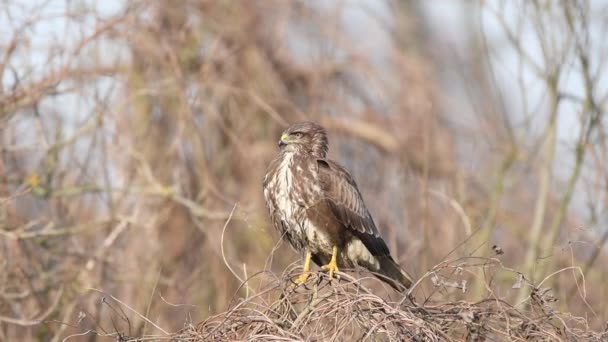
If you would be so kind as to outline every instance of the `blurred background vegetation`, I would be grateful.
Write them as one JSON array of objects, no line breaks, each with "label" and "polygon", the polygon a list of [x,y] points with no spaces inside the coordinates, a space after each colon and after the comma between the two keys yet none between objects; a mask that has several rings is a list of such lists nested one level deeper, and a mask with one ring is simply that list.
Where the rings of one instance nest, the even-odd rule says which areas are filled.
[{"label": "blurred background vegetation", "polygon": [[[505,267],[521,272],[480,271],[444,273],[441,291],[432,299],[478,300],[492,295],[522,306],[535,286],[551,289],[560,309],[586,318],[592,328],[602,328],[608,318],[608,268],[605,244],[608,234],[608,149],[604,116],[608,97],[606,73],[608,6],[604,1],[322,1],[119,1],[101,2],[78,0],[23,1],[3,0],[0,15],[0,340],[55,340],[93,330],[102,333],[128,329],[130,336],[159,332],[151,322],[170,332],[227,309],[232,301],[250,291],[240,281],[262,271],[280,272],[298,258],[270,227],[261,189],[266,166],[276,153],[279,134],[291,122],[314,119],[329,129],[331,158],[345,165],[357,180],[367,204],[396,259],[415,277],[422,277],[438,263],[463,257],[496,257]],[[427,299],[438,283],[424,280],[414,294]],[[126,307],[150,319],[144,321]],[[135,319],[125,322],[123,311]]]}]

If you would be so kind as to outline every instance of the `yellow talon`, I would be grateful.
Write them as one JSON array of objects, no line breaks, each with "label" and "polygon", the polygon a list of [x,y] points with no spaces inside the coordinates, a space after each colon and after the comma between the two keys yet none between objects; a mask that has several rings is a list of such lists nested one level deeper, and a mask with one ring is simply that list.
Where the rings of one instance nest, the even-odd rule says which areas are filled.
[{"label": "yellow talon", "polygon": [[307,251],[303,268],[303,272],[295,281],[296,284],[299,285],[305,282],[309,276],[310,264],[310,260],[311,262],[312,255],[310,251]]},{"label": "yellow talon", "polygon": [[296,278],[294,282],[298,285],[305,283],[308,277],[309,277],[309,273],[307,272],[302,274],[297,278]]},{"label": "yellow talon", "polygon": [[[329,272],[329,279],[333,279],[334,272],[335,273],[339,272],[338,266],[337,263],[337,258],[338,250],[337,246],[334,246],[332,250],[332,254],[331,261],[327,264],[322,266],[323,271],[324,270],[328,270]],[[337,277],[339,278],[338,274]]]}]

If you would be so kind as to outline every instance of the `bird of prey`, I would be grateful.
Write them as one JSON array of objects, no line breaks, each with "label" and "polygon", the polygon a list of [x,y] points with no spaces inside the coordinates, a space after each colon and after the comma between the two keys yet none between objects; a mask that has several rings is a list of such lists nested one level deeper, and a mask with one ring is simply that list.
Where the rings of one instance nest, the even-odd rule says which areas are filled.
[{"label": "bird of prey", "polygon": [[340,268],[363,267],[373,272],[379,278],[398,290],[410,288],[413,279],[394,261],[373,220],[365,205],[356,183],[347,171],[337,163],[326,158],[328,150],[328,138],[324,128],[314,122],[301,122],[290,125],[282,134],[279,141],[279,152],[269,165],[263,184],[265,199],[273,225],[295,250],[305,255],[304,271],[295,283],[304,283],[309,275],[311,260],[328,272],[331,279]]}]

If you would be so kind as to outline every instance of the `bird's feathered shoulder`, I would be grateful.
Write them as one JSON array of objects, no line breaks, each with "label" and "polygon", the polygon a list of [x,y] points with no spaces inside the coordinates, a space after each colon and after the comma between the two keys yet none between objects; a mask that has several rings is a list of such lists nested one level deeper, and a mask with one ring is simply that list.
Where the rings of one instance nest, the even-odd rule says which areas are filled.
[{"label": "bird's feathered shoulder", "polygon": [[347,170],[332,160],[326,159],[317,159],[319,181],[326,200],[335,216],[348,228],[354,231],[362,240],[374,255],[381,255],[388,254],[388,249],[386,245],[382,240],[373,220],[368,210],[365,205],[362,197],[354,180]]}]

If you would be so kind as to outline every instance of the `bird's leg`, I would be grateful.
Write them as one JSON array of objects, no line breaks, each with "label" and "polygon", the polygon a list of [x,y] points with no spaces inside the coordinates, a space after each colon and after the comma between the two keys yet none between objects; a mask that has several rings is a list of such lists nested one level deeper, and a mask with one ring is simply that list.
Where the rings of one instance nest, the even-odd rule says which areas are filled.
[{"label": "bird's leg", "polygon": [[307,279],[309,275],[310,265],[312,255],[311,251],[307,251],[306,253],[305,260],[303,268],[303,272],[295,281],[296,284],[300,284],[304,283]]},{"label": "bird's leg", "polygon": [[332,250],[332,256],[330,262],[327,264],[322,266],[323,271],[324,270],[328,270],[330,279],[332,279],[334,274],[335,273],[339,271],[337,263],[338,246],[334,246]]}]

